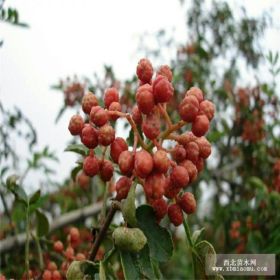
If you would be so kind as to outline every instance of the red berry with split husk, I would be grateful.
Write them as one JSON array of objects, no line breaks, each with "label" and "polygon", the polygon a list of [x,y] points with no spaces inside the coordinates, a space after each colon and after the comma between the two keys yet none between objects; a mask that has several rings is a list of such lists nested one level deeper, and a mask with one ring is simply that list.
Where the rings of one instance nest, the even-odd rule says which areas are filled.
[{"label": "red berry with split husk", "polygon": [[166,180],[165,176],[163,174],[159,173],[152,173],[154,174],[150,174],[146,179],[144,185],[144,189],[146,196],[152,199],[159,199],[163,196],[165,188]]},{"label": "red berry with split husk", "polygon": [[131,175],[134,168],[134,156],[132,152],[128,151],[123,151],[120,155],[118,161],[119,167],[122,174],[129,176]]},{"label": "red berry with split husk", "polygon": [[200,157],[197,161],[198,162],[195,162],[196,167],[198,171],[199,172],[203,170],[204,166],[204,159]]},{"label": "red berry with split husk", "polygon": [[62,277],[59,271],[58,270],[54,270],[56,271],[53,271],[52,276],[52,280],[62,280]]},{"label": "red berry with split husk", "polygon": [[173,183],[171,182],[170,177],[167,177],[166,179],[166,183],[164,192],[164,196],[167,198],[171,199],[175,198],[180,191],[181,189],[181,187],[175,187]]},{"label": "red berry with split husk", "polygon": [[199,115],[203,115],[207,116],[207,117],[210,122],[213,118],[215,113],[215,108],[214,104],[211,101],[205,100],[201,102],[199,106]]},{"label": "red berry with split husk", "polygon": [[115,131],[111,125],[107,124],[106,124],[99,129],[98,138],[98,142],[100,145],[107,146],[111,144],[114,141],[115,137]]},{"label": "red berry with split husk", "polygon": [[183,161],[186,157],[186,152],[185,148],[181,145],[179,145],[177,144],[173,149],[171,153],[172,154],[172,158],[177,162],[179,162]]},{"label": "red berry with split husk", "polygon": [[168,170],[170,166],[170,160],[167,155],[167,153],[163,150],[158,150],[153,156],[153,160],[155,171],[159,172],[160,173],[166,173]]},{"label": "red berry with split husk", "polygon": [[197,98],[193,95],[189,95],[191,96],[186,96],[182,101],[179,106],[179,112],[181,119],[187,122],[193,122],[195,119],[199,111],[199,102]]},{"label": "red berry with split husk", "polygon": [[117,182],[115,187],[117,192],[116,199],[120,201],[123,199],[125,199],[127,196],[129,191],[132,184],[132,180],[130,178],[123,176]]},{"label": "red berry with split husk", "polygon": [[148,83],[151,81],[153,74],[153,68],[151,63],[148,59],[142,58],[138,63],[136,73],[139,80],[144,83]]},{"label": "red berry with split husk", "polygon": [[167,78],[169,82],[172,82],[173,75],[171,70],[169,66],[167,65],[162,65],[157,72],[157,75],[159,75],[163,76]]},{"label": "red berry with split husk", "polygon": [[114,162],[117,163],[118,163],[118,160],[119,156],[123,151],[128,150],[128,146],[126,142],[123,138],[119,137],[116,137],[114,141],[112,143],[110,147],[110,155]]},{"label": "red berry with split husk", "polygon": [[112,162],[108,160],[105,159],[99,163],[99,173],[102,180],[106,182],[111,180],[111,179],[113,176],[114,168]]},{"label": "red berry with split husk", "polygon": [[203,101],[204,98],[203,93],[201,89],[197,87],[192,87],[186,92],[186,96],[195,96],[199,102],[199,103]]},{"label": "red berry with split husk", "polygon": [[156,112],[152,112],[144,118],[142,125],[142,130],[147,138],[151,140],[152,140],[158,137],[160,133],[160,117],[158,113]]},{"label": "red berry with split husk", "polygon": [[[112,102],[109,107],[109,111],[112,112],[121,112],[121,104],[118,102]],[[111,115],[110,113],[110,119],[115,121],[120,117],[116,114],[112,113]]]},{"label": "red berry with split husk", "polygon": [[173,96],[174,92],[174,89],[172,85],[165,76],[158,75],[154,81],[153,84],[153,90],[154,98],[156,103],[165,103],[170,101]]},{"label": "red berry with split husk", "polygon": [[68,127],[69,130],[72,135],[80,135],[84,126],[84,122],[83,118],[79,115],[75,115],[71,117]]},{"label": "red berry with split husk", "polygon": [[87,92],[89,93],[85,94],[82,100],[82,108],[84,112],[84,113],[89,114],[90,114],[92,107],[97,106],[98,104],[98,100],[96,96],[91,92]]},{"label": "red berry with split husk", "polygon": [[171,222],[174,226],[178,226],[182,224],[183,222],[183,213],[179,205],[175,204],[173,204],[168,207],[168,216]]},{"label": "red berry with split husk", "polygon": [[208,118],[204,115],[198,115],[195,119],[193,123],[192,124],[192,131],[195,136],[200,137],[205,135],[209,129],[210,125]]},{"label": "red berry with split husk", "polygon": [[94,122],[94,117],[96,112],[102,108],[102,107],[97,105],[97,106],[92,107],[90,113],[89,118],[90,116],[90,120],[93,124]]},{"label": "red berry with split husk", "polygon": [[139,87],[136,94],[136,101],[139,109],[141,113],[146,114],[147,114],[151,113],[155,105],[154,96],[152,90],[152,86],[148,84],[146,84],[144,85]]},{"label": "red berry with split husk", "polygon": [[73,260],[74,258],[74,249],[70,246],[69,246],[64,253],[65,257],[69,260]]},{"label": "red berry with split husk", "polygon": [[54,244],[53,249],[54,247],[54,251],[58,252],[56,253],[60,253],[64,250],[64,246],[62,242],[60,241],[56,241]]},{"label": "red berry with split husk", "polygon": [[90,177],[88,176],[83,172],[82,172],[78,174],[77,177],[77,182],[80,187],[85,190],[88,189],[90,182]]},{"label": "red berry with split husk", "polygon": [[95,156],[88,156],[84,159],[83,166],[83,170],[87,176],[93,177],[94,176],[99,172],[99,166],[98,161]]},{"label": "red berry with split husk", "polygon": [[81,261],[86,260],[86,258],[84,254],[82,253],[78,253],[75,258],[77,261]]},{"label": "red berry with split husk", "polygon": [[77,243],[75,242],[79,241],[80,237],[80,233],[78,228],[74,227],[72,227],[69,232],[70,236],[70,241],[74,243]]},{"label": "red berry with split husk", "polygon": [[194,181],[197,177],[198,171],[195,164],[191,161],[189,160],[185,160],[181,162],[180,161],[180,166],[182,166],[187,170],[189,177],[190,183]]},{"label": "red berry with split husk", "polygon": [[145,178],[152,172],[153,168],[153,159],[151,155],[151,154],[144,150],[142,150],[137,152],[136,151],[135,160],[135,164],[134,166],[137,177],[138,176],[141,178]]},{"label": "red berry with split husk", "polygon": [[105,92],[104,97],[104,102],[105,108],[110,108],[108,107],[112,104],[111,103],[115,102],[119,102],[119,94],[117,89],[113,87],[112,88],[108,88]]},{"label": "red berry with split husk", "polygon": [[196,162],[198,160],[199,156],[199,150],[200,152],[198,144],[195,142],[189,142],[185,147],[186,155],[186,159],[193,161],[191,162]]},{"label": "red berry with split husk", "polygon": [[48,270],[53,271],[57,270],[57,266],[55,262],[49,262],[47,268]]},{"label": "red berry with split husk", "polygon": [[85,124],[84,128],[82,129],[81,136],[81,140],[84,145],[90,149],[94,149],[98,144],[98,132],[89,124]]},{"label": "red berry with split husk", "polygon": [[208,140],[204,137],[201,137],[199,138],[195,141],[197,144],[199,148],[199,156],[203,158],[204,159],[208,158],[211,154],[211,145]]},{"label": "red berry with split husk", "polygon": [[175,188],[182,188],[187,186],[189,182],[189,176],[187,171],[184,167],[180,166],[175,166],[172,170],[170,176],[171,183],[173,184]]},{"label": "red berry with split husk", "polygon": [[190,131],[185,133],[184,133],[179,136],[178,142],[184,146],[185,146],[190,142],[194,141],[198,138]]},{"label": "red berry with split husk", "polygon": [[162,198],[155,200],[152,202],[152,206],[154,210],[157,220],[160,220],[167,214],[168,206],[167,202]]},{"label": "red berry with split husk", "polygon": [[109,116],[107,112],[102,108],[98,108],[100,109],[96,110],[93,114],[91,110],[91,112],[90,117],[92,121],[95,125],[100,127],[101,126],[105,125],[108,121],[109,120]]},{"label": "red berry with split husk", "polygon": [[183,194],[182,197],[179,198],[178,203],[183,211],[187,214],[191,214],[195,212],[196,210],[196,201],[193,194],[189,192],[187,192]]},{"label": "red berry with split husk", "polygon": [[52,280],[52,272],[49,270],[44,270],[42,277],[43,280]]}]

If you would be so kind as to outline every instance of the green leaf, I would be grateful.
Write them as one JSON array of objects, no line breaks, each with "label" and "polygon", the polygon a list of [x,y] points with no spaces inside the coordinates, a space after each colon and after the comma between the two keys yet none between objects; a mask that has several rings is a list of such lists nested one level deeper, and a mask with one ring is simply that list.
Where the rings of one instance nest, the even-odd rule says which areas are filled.
[{"label": "green leaf", "polygon": [[193,232],[192,237],[193,243],[195,244],[198,240],[201,235],[205,229],[206,228],[202,228],[199,230],[197,230]]},{"label": "green leaf", "polygon": [[278,255],[280,254],[280,235],[279,233],[280,229],[280,225],[278,226],[276,226],[273,231],[269,234],[269,238],[264,249],[264,251],[263,253],[271,254],[272,253]]},{"label": "green leaf", "polygon": [[154,260],[151,260],[151,262],[155,276],[156,279],[163,279],[163,277],[159,267],[159,263]]},{"label": "green leaf", "polygon": [[106,280],[106,276],[104,264],[101,260],[100,262],[99,267],[99,279],[102,280]]},{"label": "green leaf", "polygon": [[97,274],[99,270],[99,265],[87,260],[85,261],[73,261],[69,267],[66,275],[67,280],[80,280],[91,279],[95,279],[95,274]]},{"label": "green leaf", "polygon": [[19,178],[19,176],[17,175],[12,175],[8,177],[6,181],[6,185],[9,190],[12,191],[17,185],[17,181]]},{"label": "green leaf", "polygon": [[88,147],[87,149],[84,145],[80,144],[72,144],[68,146],[64,151],[68,151],[80,154],[81,155],[86,156],[88,153]]},{"label": "green leaf", "polygon": [[132,128],[131,127],[128,138],[126,140],[129,146],[132,146],[134,141],[134,132]]},{"label": "green leaf", "polygon": [[6,185],[10,192],[11,191],[15,196],[16,200],[18,200],[22,202],[27,206],[28,204],[28,197],[24,190],[24,189],[19,186],[18,187],[17,180],[20,178],[16,175],[12,175],[8,177],[6,181]]},{"label": "green leaf", "polygon": [[127,223],[133,227],[136,227],[137,225],[136,213],[135,200],[135,192],[136,184],[133,184],[129,191],[127,198],[123,201],[122,202],[122,207],[121,205],[122,212],[124,219]]},{"label": "green leaf", "polygon": [[158,225],[156,221],[155,215],[153,210],[151,206],[145,205],[141,205],[143,206],[138,207],[136,211],[136,215],[138,223],[138,225],[144,233],[147,238],[151,256],[154,259],[160,262],[164,262],[168,260],[172,256],[173,250],[173,244],[172,240],[171,235],[166,229]]},{"label": "green leaf", "polygon": [[82,170],[83,166],[82,168],[82,164],[77,165],[75,168],[72,169],[71,173],[71,177],[74,182],[75,180],[77,175],[80,170]]},{"label": "green leaf", "polygon": [[210,277],[206,275],[206,270],[205,272],[206,266],[206,262],[211,266],[215,266],[216,262],[216,253],[213,246],[208,242],[208,241],[204,240],[197,243],[192,250],[192,254],[194,267],[194,271],[195,279],[215,279],[215,275]]},{"label": "green leaf", "polygon": [[99,264],[93,263],[95,262],[87,261],[81,261],[80,264],[81,262],[80,267],[81,265],[81,270],[85,275],[94,276],[97,272],[98,274],[99,268]]},{"label": "green leaf", "polygon": [[154,273],[149,253],[149,249],[147,245],[140,251],[140,252],[136,254],[125,251],[120,251],[121,262],[125,278],[126,279],[128,280],[133,279],[157,279]]},{"label": "green leaf", "polygon": [[[146,245],[137,255],[137,263],[141,273],[141,275],[145,276],[145,278],[149,279],[153,279],[157,278],[155,275],[151,260],[149,251],[149,247]],[[143,278],[144,277],[140,278],[143,279]]]},{"label": "green leaf", "polygon": [[16,197],[16,199],[22,202],[26,205],[28,204],[28,197],[23,188],[19,187],[17,187],[14,191],[14,193]]},{"label": "green leaf", "polygon": [[262,251],[263,239],[263,238],[260,231],[256,231],[252,232],[249,232],[248,237],[247,245],[246,246],[247,250],[251,253],[257,253]]},{"label": "green leaf", "polygon": [[36,210],[37,226],[37,234],[39,237],[43,236],[47,234],[49,230],[49,223],[47,218],[45,214],[38,210]]},{"label": "green leaf", "polygon": [[251,176],[247,181],[248,184],[253,188],[263,190],[267,190],[266,186],[263,181],[259,178],[255,176]]},{"label": "green leaf", "polygon": [[122,266],[125,279],[129,280],[131,279],[135,280],[140,279],[139,272],[133,260],[131,253],[124,251],[120,251],[120,255],[121,261]]},{"label": "green leaf", "polygon": [[21,221],[26,219],[26,205],[23,203],[19,201],[17,201],[14,205],[14,206],[12,210],[12,220],[17,223]]},{"label": "green leaf", "polygon": [[31,214],[37,209],[43,206],[43,205],[48,199],[48,195],[43,195],[45,196],[40,196],[38,200],[34,203],[30,205],[29,206],[29,214]]},{"label": "green leaf", "polygon": [[38,190],[30,197],[29,201],[30,205],[36,203],[39,199],[41,194],[41,190],[40,189]]},{"label": "green leaf", "polygon": [[55,123],[57,124],[60,119],[65,111],[66,111],[67,107],[68,106],[63,105],[60,109],[58,113],[58,114],[55,119]]},{"label": "green leaf", "polygon": [[279,53],[277,51],[274,57],[273,64],[274,65],[276,65],[279,57]]},{"label": "green leaf", "polygon": [[3,167],[0,173],[0,177],[1,179],[4,175],[9,169],[8,167],[4,167],[4,169]]}]

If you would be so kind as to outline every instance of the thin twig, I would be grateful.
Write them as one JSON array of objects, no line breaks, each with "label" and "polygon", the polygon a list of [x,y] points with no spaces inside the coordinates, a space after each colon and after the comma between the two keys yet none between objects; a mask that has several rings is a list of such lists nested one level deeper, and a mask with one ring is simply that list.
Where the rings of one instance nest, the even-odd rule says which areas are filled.
[{"label": "thin twig", "polygon": [[130,125],[133,130],[134,134],[137,135],[139,143],[142,147],[143,149],[147,149],[147,146],[140,135],[136,125],[134,121],[129,113],[125,113],[116,111],[108,111],[108,114],[111,115],[116,115],[123,118],[126,118]]},{"label": "thin twig", "polygon": [[26,233],[25,250],[25,266],[27,278],[28,280],[30,279],[29,272],[29,239],[30,235],[29,220],[29,201],[28,204],[26,211]]},{"label": "thin twig", "polygon": [[186,218],[184,217],[183,223],[185,231],[189,245],[192,249],[193,246],[193,242],[191,236],[190,229]]},{"label": "thin twig", "polygon": [[107,204],[107,200],[109,192],[109,184],[107,181],[105,184],[105,189],[103,197],[103,203],[101,211],[100,218],[101,224],[105,218],[106,214]]},{"label": "thin twig", "polygon": [[13,221],[12,222],[12,217],[8,208],[7,202],[6,201],[5,196],[1,189],[0,190],[0,194],[1,198],[4,208],[5,214],[8,218],[11,225],[12,225]]},{"label": "thin twig", "polygon": [[[159,139],[162,139],[163,140],[168,138],[173,132],[178,130],[182,127],[187,124],[185,121],[181,120],[179,122],[173,125],[164,131],[159,135]],[[147,150],[151,149],[153,145],[152,141],[147,147]]]},{"label": "thin twig", "polygon": [[171,128],[172,126],[173,125],[171,120],[166,110],[166,103],[165,106],[162,106],[162,104],[158,104],[158,109],[159,107],[160,112],[164,118],[168,126],[168,128]]},{"label": "thin twig", "polygon": [[32,232],[31,231],[31,236],[32,236],[35,242],[37,249],[39,261],[39,266],[40,270],[43,270],[44,266],[43,258],[42,249],[40,243],[40,241],[37,235]]},{"label": "thin twig", "polygon": [[133,150],[133,154],[135,155],[137,147],[138,141],[138,137],[135,133],[134,135],[134,139]]},{"label": "thin twig", "polygon": [[114,201],[113,201],[109,211],[107,215],[103,225],[100,230],[94,242],[92,249],[90,253],[89,259],[90,261],[94,261],[99,248],[102,242],[111,223],[116,212],[116,211],[120,209],[120,206],[118,202]]}]

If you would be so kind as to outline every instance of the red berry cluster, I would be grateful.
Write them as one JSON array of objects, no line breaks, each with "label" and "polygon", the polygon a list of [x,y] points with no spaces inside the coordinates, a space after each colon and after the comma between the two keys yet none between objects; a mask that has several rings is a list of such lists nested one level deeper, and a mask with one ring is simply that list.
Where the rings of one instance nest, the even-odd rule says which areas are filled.
[{"label": "red berry cluster", "polygon": [[[253,143],[257,143],[265,138],[265,131],[264,126],[265,128],[264,112],[263,112],[265,104],[264,100],[261,96],[260,91],[258,87],[254,88],[239,88],[236,95],[235,109],[236,113],[236,123],[241,126],[242,132],[241,136],[243,140]],[[252,117],[248,118],[248,112]]]},{"label": "red berry cluster", "polygon": [[[198,88],[194,87],[187,91],[178,108],[180,119],[178,123],[173,124],[167,112],[166,107],[173,99],[174,91],[172,84],[172,71],[167,65],[161,66],[154,77],[153,67],[149,60],[141,59],[138,64],[136,72],[139,82],[139,86],[136,92],[136,103],[131,112],[122,112],[122,107],[119,101],[119,92],[114,88],[110,88],[105,91],[104,98],[104,109],[100,106],[94,94],[90,93],[86,94],[82,101],[82,107],[89,120],[86,124],[81,115],[76,115],[71,118],[69,125],[69,129],[72,135],[80,135],[82,143],[90,149],[89,155],[83,160],[83,170],[86,175],[91,177],[99,174],[104,181],[108,181],[112,179],[116,164],[123,176],[118,179],[115,186],[117,200],[125,199],[134,180],[143,186],[147,200],[155,210],[156,216],[160,221],[167,213],[173,225],[178,226],[183,222],[183,211],[189,215],[196,210],[196,200],[190,192],[182,193],[185,188],[197,178],[197,174],[204,168],[204,161],[211,153],[211,145],[204,136],[208,130],[215,111],[214,104],[204,98],[203,92]],[[124,138],[115,137],[115,131],[110,122],[122,117],[127,119],[134,133],[134,144],[130,150]],[[94,154],[94,150],[98,145],[110,147],[110,157],[105,160],[105,152],[100,159]],[[176,144],[170,149],[166,149],[162,146],[165,139],[175,140]],[[181,134],[175,133],[188,124],[192,125],[192,131]],[[141,127],[146,139],[142,138],[138,130]],[[168,199],[177,201],[168,206]]]},{"label": "red berry cluster", "polygon": [[59,280],[64,279],[68,268],[72,261],[76,260],[80,261],[82,260],[86,260],[88,252],[88,250],[84,248],[84,251],[77,253],[78,246],[85,240],[87,245],[92,238],[91,233],[87,230],[80,230],[75,227],[71,227],[70,229],[66,229],[67,235],[67,243],[65,247],[61,240],[56,240],[53,244],[53,249],[56,253],[61,255],[62,261],[60,266],[58,269],[58,265],[54,261],[50,261],[48,257],[46,257],[45,263],[47,268],[43,271],[42,278],[44,280]]},{"label": "red berry cluster", "polygon": [[84,90],[86,85],[82,82],[75,76],[74,78],[67,77],[67,79],[65,80],[60,80],[58,87],[63,91],[64,98],[64,102],[66,106],[68,106],[72,107],[76,104],[80,103],[84,94]]}]

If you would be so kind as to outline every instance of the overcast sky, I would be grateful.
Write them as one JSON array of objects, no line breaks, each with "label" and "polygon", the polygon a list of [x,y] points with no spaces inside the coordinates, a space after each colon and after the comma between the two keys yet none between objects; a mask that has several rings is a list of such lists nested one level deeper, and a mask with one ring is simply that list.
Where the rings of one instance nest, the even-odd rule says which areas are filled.
[{"label": "overcast sky", "polygon": [[[55,91],[50,90],[50,86],[65,76],[74,74],[92,76],[93,72],[101,72],[103,64],[113,65],[118,77],[123,78],[130,78],[135,71],[135,67],[140,57],[137,56],[138,36],[146,31],[151,33],[161,29],[174,30],[174,37],[176,42],[184,42],[188,35],[185,25],[185,11],[177,0],[105,0],[101,1],[85,0],[81,1],[75,0],[6,0],[6,6],[16,7],[20,13],[21,20],[31,25],[29,29],[16,28],[6,24],[0,23],[0,39],[4,39],[4,44],[0,50],[0,97],[5,107],[19,106],[32,121],[38,132],[40,146],[48,145],[56,151],[61,161],[59,171],[61,178],[67,176],[69,170],[74,164],[76,157],[68,153],[63,153],[66,143],[70,138],[67,128],[69,118],[73,112],[67,112],[56,126],[54,123],[55,116],[62,104],[62,95]],[[249,15],[260,15],[263,10],[273,6],[273,17],[279,20],[280,14],[279,0],[248,0],[244,1],[228,1],[236,7],[239,3],[246,4]],[[279,29],[268,32],[266,39],[267,49],[280,50]],[[162,64],[168,63],[169,57]],[[170,56],[175,54],[175,50]]]}]

